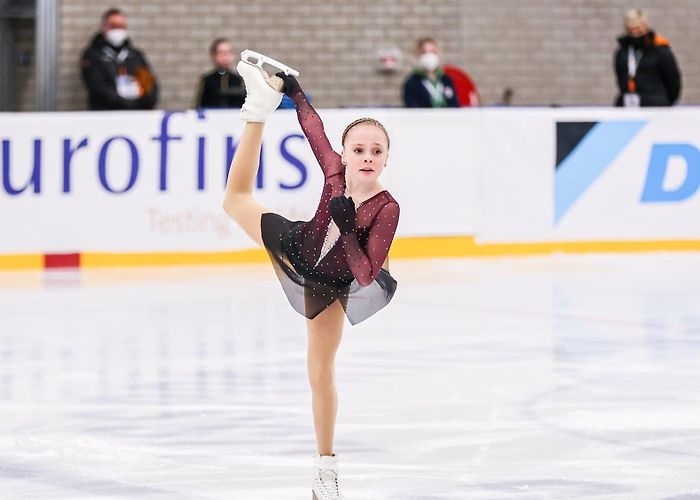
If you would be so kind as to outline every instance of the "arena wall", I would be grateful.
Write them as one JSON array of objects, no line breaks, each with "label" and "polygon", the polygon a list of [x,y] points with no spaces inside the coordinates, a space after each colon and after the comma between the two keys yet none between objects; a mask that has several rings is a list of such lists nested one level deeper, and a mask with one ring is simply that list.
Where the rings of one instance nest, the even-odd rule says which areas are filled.
[{"label": "arena wall", "polygon": [[[270,53],[302,70],[304,83],[319,107],[400,106],[400,85],[413,63],[413,50],[416,37],[434,35],[442,44],[445,61],[458,65],[471,74],[478,86],[485,104],[499,104],[505,88],[513,88],[515,105],[610,105],[615,93],[611,61],[624,10],[637,5],[649,11],[651,25],[671,41],[686,82],[680,104],[700,103],[700,64],[696,47],[700,46],[700,11],[695,0],[641,0],[635,3],[628,0],[412,0],[360,0],[248,1],[198,0],[137,2],[133,0],[118,2],[75,0],[61,2],[59,82],[60,110],[80,110],[86,107],[85,92],[80,78],[78,62],[81,52],[98,26],[100,13],[116,4],[128,14],[129,29],[136,44],[145,51],[162,84],[161,109],[191,108],[198,76],[209,68],[207,49],[212,38],[228,35],[237,49],[251,48]],[[404,56],[402,69],[393,75],[375,71],[378,49],[398,47]],[[18,96],[19,110],[32,110],[34,97],[31,76],[23,65]],[[22,29],[22,42],[25,46],[27,29]]]},{"label": "arena wall", "polygon": [[[326,130],[337,150],[344,125],[361,115],[371,114],[385,123],[392,137],[390,159],[381,181],[401,203],[402,211],[394,257],[425,257],[589,251],[700,250],[700,111],[696,108],[633,111],[602,108],[553,109],[549,108],[503,109],[483,108],[450,110],[359,109],[322,111]],[[63,113],[21,113],[0,115],[2,150],[2,190],[0,194],[0,233],[6,235],[0,247],[0,268],[35,267],[51,262],[92,266],[259,261],[266,257],[221,210],[228,166],[243,130],[235,110],[222,111]],[[260,172],[256,182],[256,198],[270,210],[294,220],[307,220],[313,214],[324,180],[292,110],[280,110],[267,121]]]}]

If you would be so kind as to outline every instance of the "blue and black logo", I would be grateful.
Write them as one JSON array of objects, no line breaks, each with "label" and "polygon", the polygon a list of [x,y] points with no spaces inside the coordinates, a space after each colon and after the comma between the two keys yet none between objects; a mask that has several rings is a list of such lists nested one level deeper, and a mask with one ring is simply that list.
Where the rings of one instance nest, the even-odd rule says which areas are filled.
[{"label": "blue and black logo", "polygon": [[645,121],[613,121],[609,122],[556,122],[556,142],[555,203],[555,223],[558,223],[579,198],[620,154],[646,123]]},{"label": "blue and black logo", "polygon": [[[556,129],[555,215],[555,224],[562,218],[581,196],[614,161],[645,125],[647,121],[611,121],[609,122],[557,122]],[[680,202],[692,197],[700,188],[700,149],[689,143],[654,143],[651,147],[646,176],[640,199],[640,203],[669,203]],[[671,158],[682,160],[685,165],[685,178],[674,187],[665,186],[665,182]]]}]

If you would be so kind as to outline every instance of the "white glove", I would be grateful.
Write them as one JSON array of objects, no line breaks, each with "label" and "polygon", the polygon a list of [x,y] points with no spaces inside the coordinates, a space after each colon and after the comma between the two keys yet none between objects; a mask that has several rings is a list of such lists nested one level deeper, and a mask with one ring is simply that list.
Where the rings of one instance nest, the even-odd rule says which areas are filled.
[{"label": "white glove", "polygon": [[274,111],[280,104],[283,94],[272,86],[276,84],[275,79],[280,80],[277,76],[270,78],[264,70],[254,65],[244,61],[239,61],[237,65],[237,70],[243,79],[245,84],[247,96],[241,110],[241,119],[247,122],[253,122],[264,123],[268,115]]}]

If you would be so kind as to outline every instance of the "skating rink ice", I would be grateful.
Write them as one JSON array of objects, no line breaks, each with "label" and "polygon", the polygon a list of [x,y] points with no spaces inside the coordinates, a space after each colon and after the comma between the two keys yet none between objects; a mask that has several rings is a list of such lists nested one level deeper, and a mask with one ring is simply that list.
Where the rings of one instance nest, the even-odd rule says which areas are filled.
[{"label": "skating rink ice", "polygon": [[[340,402],[336,446],[341,462],[341,479],[347,499],[700,499],[700,253],[660,253],[400,261],[391,264],[400,288],[388,308],[359,326],[346,328],[336,365]],[[290,309],[269,265],[214,267],[0,273],[0,500],[137,499],[199,500],[310,499],[311,454],[314,450],[309,392],[305,372],[305,321]]]}]

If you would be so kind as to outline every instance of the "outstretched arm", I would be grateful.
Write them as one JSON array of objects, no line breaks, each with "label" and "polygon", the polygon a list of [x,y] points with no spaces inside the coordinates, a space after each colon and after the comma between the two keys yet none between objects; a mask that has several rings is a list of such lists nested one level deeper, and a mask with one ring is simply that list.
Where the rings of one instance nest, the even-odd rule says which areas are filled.
[{"label": "outstretched arm", "polygon": [[298,119],[302,129],[310,144],[313,152],[324,174],[325,179],[342,172],[342,168],[339,154],[334,151],[325,133],[323,123],[320,117],[308,100],[297,80],[293,77],[280,72],[276,74],[284,81],[284,92],[292,101],[295,105]]},{"label": "outstretched arm", "polygon": [[354,207],[350,199],[343,197],[339,197],[331,199],[331,210],[333,217],[341,232],[340,241],[350,269],[360,285],[367,286],[375,279],[387,257],[397,227],[399,216],[399,205],[394,202],[386,204],[377,214],[370,229],[366,250],[361,247],[354,229],[355,224]]}]

